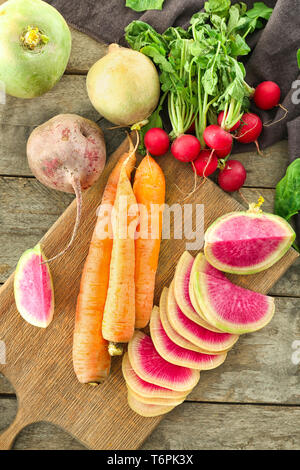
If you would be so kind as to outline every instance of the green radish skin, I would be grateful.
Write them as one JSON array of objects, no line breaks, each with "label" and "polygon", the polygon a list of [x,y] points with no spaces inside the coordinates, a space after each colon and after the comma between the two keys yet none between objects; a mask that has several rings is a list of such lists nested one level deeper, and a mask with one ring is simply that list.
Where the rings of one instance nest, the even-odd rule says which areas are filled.
[{"label": "green radish skin", "polygon": [[[271,267],[283,257],[292,245],[296,236],[289,223],[279,216],[273,214],[248,210],[250,211],[233,212],[219,218],[207,229],[205,236],[205,242],[204,251],[207,261],[214,267],[219,270],[227,273],[247,275],[258,273]],[[266,218],[270,221],[273,221],[281,231],[282,241],[275,250],[262,261],[250,266],[235,266],[222,262],[214,255],[213,250],[214,245],[218,240],[214,233],[222,226],[222,224],[231,219],[240,216],[245,216],[251,218]]]},{"label": "green radish skin", "polygon": [[[71,34],[67,24],[59,12],[48,4],[40,0],[10,0],[0,6],[0,80],[5,83],[6,93],[15,97],[26,99],[37,97],[47,92],[59,81],[65,70],[69,59],[71,48]],[[35,33],[35,28],[39,30]]]},{"label": "green radish skin", "polygon": [[128,391],[128,404],[131,409],[136,413],[143,417],[154,417],[162,415],[167,413],[171,411],[174,407],[174,406],[161,405],[149,404],[143,403],[138,400]]},{"label": "green radish skin", "polygon": [[[206,318],[217,328],[225,332],[233,334],[240,335],[257,331],[261,329],[269,323],[273,317],[275,312],[275,303],[273,298],[252,292],[253,294],[259,296],[264,302],[266,299],[268,307],[264,314],[259,320],[251,322],[250,319],[248,322],[242,321],[239,322],[237,318],[235,323],[227,320],[219,314],[219,313],[214,307],[212,301],[209,300],[210,296],[207,287],[207,282],[209,278],[213,279],[217,282],[219,282],[218,291],[221,296],[224,292],[224,305],[228,304],[228,299],[229,293],[225,293],[226,285],[230,285],[238,290],[238,294],[242,297],[243,293],[250,293],[250,291],[235,285],[229,281],[213,278],[212,276],[201,273],[198,273],[194,278],[194,288],[200,307],[205,313]],[[235,305],[236,299],[232,294],[231,297],[231,301],[233,305]],[[256,313],[257,309],[253,312]]]}]

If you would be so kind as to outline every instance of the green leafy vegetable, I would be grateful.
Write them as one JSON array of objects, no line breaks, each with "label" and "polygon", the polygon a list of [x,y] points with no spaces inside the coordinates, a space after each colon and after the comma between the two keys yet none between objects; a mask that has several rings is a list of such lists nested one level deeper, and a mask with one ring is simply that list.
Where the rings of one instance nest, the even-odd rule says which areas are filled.
[{"label": "green leafy vegetable", "polygon": [[298,49],[297,54],[297,59],[299,70],[300,68],[300,49]]},{"label": "green leafy vegetable", "polygon": [[297,214],[300,210],[300,157],[291,163],[287,169],[286,174],[276,186],[275,205],[275,213],[288,220],[293,216]]},{"label": "green leafy vegetable", "polygon": [[140,12],[148,10],[162,10],[164,0],[126,0],[126,6],[138,12]]},{"label": "green leafy vegetable", "polygon": [[164,101],[166,97],[166,92],[162,97],[159,104],[157,108],[148,119],[148,123],[140,129],[140,142],[138,150],[141,155],[146,155],[146,149],[144,143],[144,138],[148,130],[152,129],[153,128],[163,128],[163,123],[160,114],[162,110]]},{"label": "green leafy vegetable", "polygon": [[126,29],[126,40],[132,48],[150,57],[159,69],[160,73],[161,88],[168,98],[168,110],[172,128],[170,136],[174,138],[185,133],[194,121],[197,136],[204,147],[203,133],[208,123],[215,123],[219,112],[224,111],[224,125],[227,130],[235,125],[249,106],[249,99],[255,91],[245,81],[246,72],[242,63],[238,61],[238,57],[248,55],[251,50],[245,39],[249,33],[263,26],[263,21],[268,19],[272,10],[260,2],[256,2],[251,10],[247,11],[247,7],[243,2],[232,5],[230,0],[208,0],[205,4],[205,11],[194,14],[190,21],[190,25],[186,31],[180,27],[170,27],[163,34],[159,34],[149,25],[140,21],[133,21]]}]

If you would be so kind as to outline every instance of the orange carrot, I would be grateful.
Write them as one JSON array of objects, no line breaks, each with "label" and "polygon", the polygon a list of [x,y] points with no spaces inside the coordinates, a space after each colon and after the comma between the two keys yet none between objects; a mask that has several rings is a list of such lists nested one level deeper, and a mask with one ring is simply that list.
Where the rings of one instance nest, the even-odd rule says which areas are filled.
[{"label": "orange carrot", "polygon": [[[73,359],[74,369],[78,379],[82,383],[99,383],[108,377],[110,369],[110,356],[108,352],[108,344],[102,335],[102,321],[109,280],[110,264],[113,241],[109,235],[105,238],[101,237],[101,230],[106,229],[106,233],[110,234],[111,222],[107,214],[101,213],[101,208],[106,204],[113,206],[115,200],[120,173],[126,160],[126,170],[130,176],[134,167],[136,159],[133,146],[130,140],[130,152],[123,155],[111,173],[104,191],[97,219],[88,254],[83,271],[77,304],[73,348]],[[105,214],[108,219],[106,224]]]},{"label": "orange carrot", "polygon": [[136,261],[135,271],[136,305],[136,328],[143,328],[148,324],[152,310],[155,285],[155,279],[158,263],[161,239],[162,225],[162,210],[165,199],[165,178],[163,172],[158,164],[148,154],[140,164],[136,172],[133,189],[138,204],[144,206],[144,210],[140,209],[140,224],[138,228],[138,234],[135,245]]},{"label": "orange carrot", "polygon": [[122,168],[118,185],[114,208],[113,229],[113,246],[111,259],[109,285],[103,318],[102,331],[103,337],[110,342],[109,351],[110,355],[120,355],[123,351],[122,343],[128,343],[133,336],[135,324],[135,287],[134,283],[135,261],[135,232],[138,221],[138,208],[130,181],[126,172],[126,161]]}]

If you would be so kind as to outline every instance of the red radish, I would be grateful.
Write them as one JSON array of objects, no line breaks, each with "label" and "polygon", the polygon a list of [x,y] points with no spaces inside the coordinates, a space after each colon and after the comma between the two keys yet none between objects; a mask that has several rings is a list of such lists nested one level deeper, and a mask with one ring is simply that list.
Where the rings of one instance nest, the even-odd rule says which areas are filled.
[{"label": "red radish", "polygon": [[258,154],[262,154],[259,147],[257,140],[260,135],[262,131],[263,125],[261,119],[256,114],[248,112],[250,113],[245,113],[242,117],[242,124],[238,130],[236,138],[241,143],[250,143],[254,142],[257,148]]},{"label": "red radish", "polygon": [[219,173],[218,182],[220,186],[224,191],[231,192],[239,190],[243,185],[246,179],[246,171],[242,163],[236,160],[229,160],[226,164],[224,169]]},{"label": "red radish", "polygon": [[254,98],[255,103],[257,107],[263,110],[269,110],[278,105],[280,100],[281,91],[279,87],[275,82],[271,81],[264,81],[257,86],[255,91]]},{"label": "red radish", "polygon": [[[218,116],[217,121],[219,126],[222,127],[222,123],[224,115],[224,111],[221,111]],[[233,132],[238,129],[241,123],[240,119],[233,127],[230,128],[232,129],[228,129],[229,132]]]},{"label": "red radish", "polygon": [[229,132],[226,131],[219,126],[215,125],[209,125],[205,130],[203,134],[204,142],[205,140],[206,145],[212,149],[214,149],[216,153],[219,158],[223,158],[227,156],[231,151],[233,139]]},{"label": "red radish", "polygon": [[144,143],[147,150],[154,156],[161,156],[167,153],[170,143],[169,137],[167,133],[163,129],[159,128],[153,128],[148,130],[144,138]]},{"label": "red radish", "polygon": [[80,116],[72,114],[61,114],[51,119],[42,125],[37,127],[31,134],[27,143],[27,154],[29,166],[36,177],[41,183],[53,189],[70,193],[75,193],[77,200],[77,215],[72,237],[67,247],[54,258],[61,256],[72,244],[76,235],[80,220],[82,201],[82,191],[92,186],[97,180],[105,166],[106,158],[106,152],[103,132],[97,124]]},{"label": "red radish", "polygon": [[218,158],[214,155],[212,150],[202,150],[196,160],[193,161],[194,165],[193,169],[199,176],[206,177],[210,175],[215,172],[218,166]]},{"label": "red radish", "polygon": [[196,159],[199,154],[201,150],[201,145],[199,140],[195,136],[186,134],[180,136],[176,138],[171,147],[171,151],[174,157],[179,160],[183,162],[190,162]]},{"label": "red radish", "polygon": [[248,112],[250,113],[245,113],[242,117],[242,124],[239,129],[237,135],[237,140],[242,143],[250,143],[255,142],[260,135],[262,131],[262,127],[263,127],[261,119],[256,114]]}]

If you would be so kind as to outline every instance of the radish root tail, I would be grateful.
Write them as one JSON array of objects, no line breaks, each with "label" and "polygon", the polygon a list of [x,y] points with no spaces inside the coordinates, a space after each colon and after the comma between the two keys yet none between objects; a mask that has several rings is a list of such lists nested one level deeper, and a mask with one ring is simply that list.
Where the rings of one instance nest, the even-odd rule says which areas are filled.
[{"label": "radish root tail", "polygon": [[58,254],[42,263],[41,264],[49,263],[57,259],[65,254],[69,249],[73,243],[76,237],[80,223],[82,208],[82,191],[80,181],[77,179],[73,178],[72,183],[73,188],[76,196],[77,205],[77,209],[76,220],[72,235],[70,240],[66,248]]},{"label": "radish root tail", "polygon": [[281,108],[284,112],[284,115],[279,119],[273,122],[272,121],[268,121],[268,122],[263,124],[265,128],[266,127],[270,127],[285,119],[288,113],[288,109],[283,106],[284,105],[278,104],[277,106]]}]

